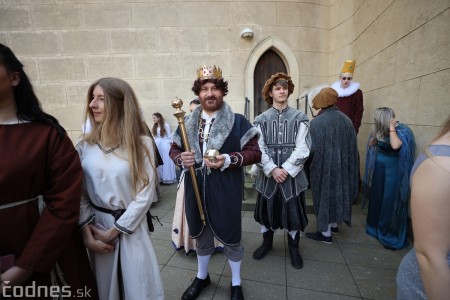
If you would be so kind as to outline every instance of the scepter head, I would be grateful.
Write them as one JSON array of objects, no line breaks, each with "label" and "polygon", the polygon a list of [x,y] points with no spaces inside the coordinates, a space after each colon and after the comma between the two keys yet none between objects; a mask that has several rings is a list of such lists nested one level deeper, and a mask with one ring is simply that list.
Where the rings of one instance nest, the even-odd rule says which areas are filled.
[{"label": "scepter head", "polygon": [[183,102],[181,98],[175,97],[172,101],[172,107],[176,109],[175,113],[174,114],[175,117],[179,118],[178,121],[182,120],[184,121],[185,110],[184,112],[181,108],[183,106]]}]

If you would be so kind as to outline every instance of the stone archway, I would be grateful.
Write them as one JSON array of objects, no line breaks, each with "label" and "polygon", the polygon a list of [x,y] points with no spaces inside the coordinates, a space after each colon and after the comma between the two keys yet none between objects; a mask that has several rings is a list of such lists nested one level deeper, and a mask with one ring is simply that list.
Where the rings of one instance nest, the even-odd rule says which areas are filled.
[{"label": "stone archway", "polygon": [[[291,77],[297,88],[299,86],[299,70],[297,60],[292,50],[285,43],[274,37],[268,37],[262,41],[256,46],[251,55],[246,66],[245,75],[245,91],[246,95],[250,101],[250,114],[249,118],[251,122],[254,118],[254,105],[255,107],[254,98],[254,71],[259,59],[266,51],[270,49],[276,52],[282,59],[287,69],[287,71]],[[289,99],[289,105],[295,107],[295,101],[298,97],[298,89],[296,88]]]},{"label": "stone archway", "polygon": [[254,75],[254,100],[253,98],[254,107],[253,111],[255,117],[265,111],[270,107],[265,101],[262,94],[262,90],[267,79],[272,75],[279,72],[287,73],[287,69],[282,58],[274,51],[272,49],[268,49],[260,58],[255,68]]}]

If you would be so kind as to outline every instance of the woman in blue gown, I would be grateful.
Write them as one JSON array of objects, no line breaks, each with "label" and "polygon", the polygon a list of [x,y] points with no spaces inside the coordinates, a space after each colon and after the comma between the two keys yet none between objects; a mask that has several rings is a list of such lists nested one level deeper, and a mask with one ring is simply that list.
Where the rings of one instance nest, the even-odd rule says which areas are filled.
[{"label": "woman in blue gown", "polygon": [[415,145],[414,136],[408,126],[395,120],[395,113],[390,107],[377,108],[374,114],[374,127],[367,144],[366,165],[364,180],[364,193],[363,208],[369,200],[366,228],[368,234],[378,239],[383,246],[388,249],[400,249],[406,246],[406,238],[408,203],[410,195],[409,180],[410,173],[414,160]]}]

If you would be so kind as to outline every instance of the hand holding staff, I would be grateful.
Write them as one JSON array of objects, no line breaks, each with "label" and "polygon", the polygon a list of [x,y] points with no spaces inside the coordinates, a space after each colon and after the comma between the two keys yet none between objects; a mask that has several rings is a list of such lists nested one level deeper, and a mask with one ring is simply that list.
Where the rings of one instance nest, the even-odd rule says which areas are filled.
[{"label": "hand holding staff", "polygon": [[[180,132],[182,141],[186,152],[191,152],[187,136],[186,128],[184,123],[184,119],[185,113],[181,108],[183,104],[182,100],[176,97],[172,101],[172,105],[176,110],[174,114],[179,124]],[[199,189],[198,190],[197,178],[195,172],[195,164],[193,154],[192,155],[192,165],[190,165],[189,170],[191,177],[197,204],[199,210],[200,216],[204,225],[206,225],[206,222],[203,210]]]}]

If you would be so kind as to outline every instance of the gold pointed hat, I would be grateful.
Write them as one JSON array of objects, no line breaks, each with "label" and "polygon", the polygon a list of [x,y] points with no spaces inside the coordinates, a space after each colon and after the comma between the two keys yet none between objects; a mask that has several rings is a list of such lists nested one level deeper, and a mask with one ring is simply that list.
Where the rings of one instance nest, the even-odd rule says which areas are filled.
[{"label": "gold pointed hat", "polygon": [[197,79],[222,79],[222,70],[219,68],[221,67],[211,66],[207,67],[205,64],[204,66],[199,68],[197,71]]},{"label": "gold pointed hat", "polygon": [[354,60],[346,60],[344,63],[344,65],[341,71],[341,74],[346,74],[353,75],[356,63],[356,61]]}]

